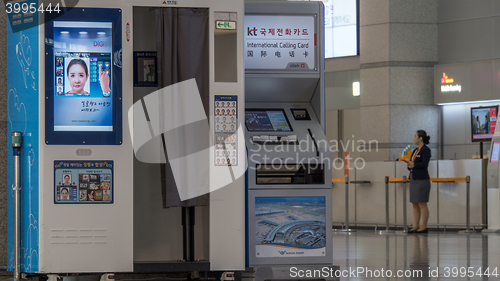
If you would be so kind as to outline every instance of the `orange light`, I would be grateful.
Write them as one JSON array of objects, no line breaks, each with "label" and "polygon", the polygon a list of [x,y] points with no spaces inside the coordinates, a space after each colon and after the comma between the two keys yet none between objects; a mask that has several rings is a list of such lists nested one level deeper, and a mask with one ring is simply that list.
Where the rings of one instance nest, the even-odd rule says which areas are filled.
[{"label": "orange light", "polygon": [[108,275],[108,279],[114,279],[114,275]]}]

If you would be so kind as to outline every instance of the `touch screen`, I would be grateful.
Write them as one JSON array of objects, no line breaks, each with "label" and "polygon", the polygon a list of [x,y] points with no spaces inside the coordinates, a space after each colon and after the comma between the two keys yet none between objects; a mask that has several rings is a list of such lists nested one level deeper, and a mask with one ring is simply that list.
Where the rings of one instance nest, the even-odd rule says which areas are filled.
[{"label": "touch screen", "polygon": [[112,40],[112,22],[90,22],[54,21],[54,48],[53,58],[54,62],[54,131],[113,131],[113,109],[112,68],[113,63],[112,58],[113,47]]},{"label": "touch screen", "polygon": [[276,109],[264,110],[266,109],[258,110],[248,110],[248,108],[245,112],[245,121],[248,131],[255,131],[253,132],[264,131],[278,132],[280,131],[287,132],[294,131],[290,125],[283,109]]}]

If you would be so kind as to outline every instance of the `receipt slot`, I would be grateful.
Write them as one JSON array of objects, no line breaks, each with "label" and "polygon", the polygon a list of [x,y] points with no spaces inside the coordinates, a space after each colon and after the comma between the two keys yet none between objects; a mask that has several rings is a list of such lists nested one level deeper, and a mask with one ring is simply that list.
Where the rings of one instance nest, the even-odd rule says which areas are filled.
[{"label": "receipt slot", "polygon": [[245,100],[245,123],[246,129],[245,140],[248,153],[247,188],[247,244],[248,266],[256,268],[289,265],[331,265],[333,260],[332,231],[331,155],[325,134],[324,73],[323,4],[319,2],[262,2],[245,4],[245,27],[247,31],[245,45]]}]

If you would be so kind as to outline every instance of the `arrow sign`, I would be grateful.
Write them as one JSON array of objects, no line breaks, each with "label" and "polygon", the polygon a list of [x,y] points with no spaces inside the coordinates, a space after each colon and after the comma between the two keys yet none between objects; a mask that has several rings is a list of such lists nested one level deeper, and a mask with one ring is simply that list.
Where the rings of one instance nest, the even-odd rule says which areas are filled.
[{"label": "arrow sign", "polygon": [[236,22],[234,21],[216,21],[216,29],[234,30],[236,29]]}]

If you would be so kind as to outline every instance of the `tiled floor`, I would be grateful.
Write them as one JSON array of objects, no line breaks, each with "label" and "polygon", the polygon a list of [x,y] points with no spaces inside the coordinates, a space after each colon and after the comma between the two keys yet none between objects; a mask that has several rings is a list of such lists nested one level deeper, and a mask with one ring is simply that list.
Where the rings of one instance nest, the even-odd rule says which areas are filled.
[{"label": "tiled floor", "polygon": [[[348,234],[335,232],[333,236],[334,254],[334,265],[340,265],[343,275],[348,277],[339,280],[475,280],[500,280],[500,235],[475,233],[469,234],[460,234],[456,232],[446,232],[432,231],[428,234],[406,234],[394,233],[381,235],[372,230],[359,230]],[[488,267],[490,276],[479,276],[480,272],[484,273]],[[397,277],[398,274],[402,276],[407,275],[410,277]],[[386,276],[392,274],[391,278]]]}]

